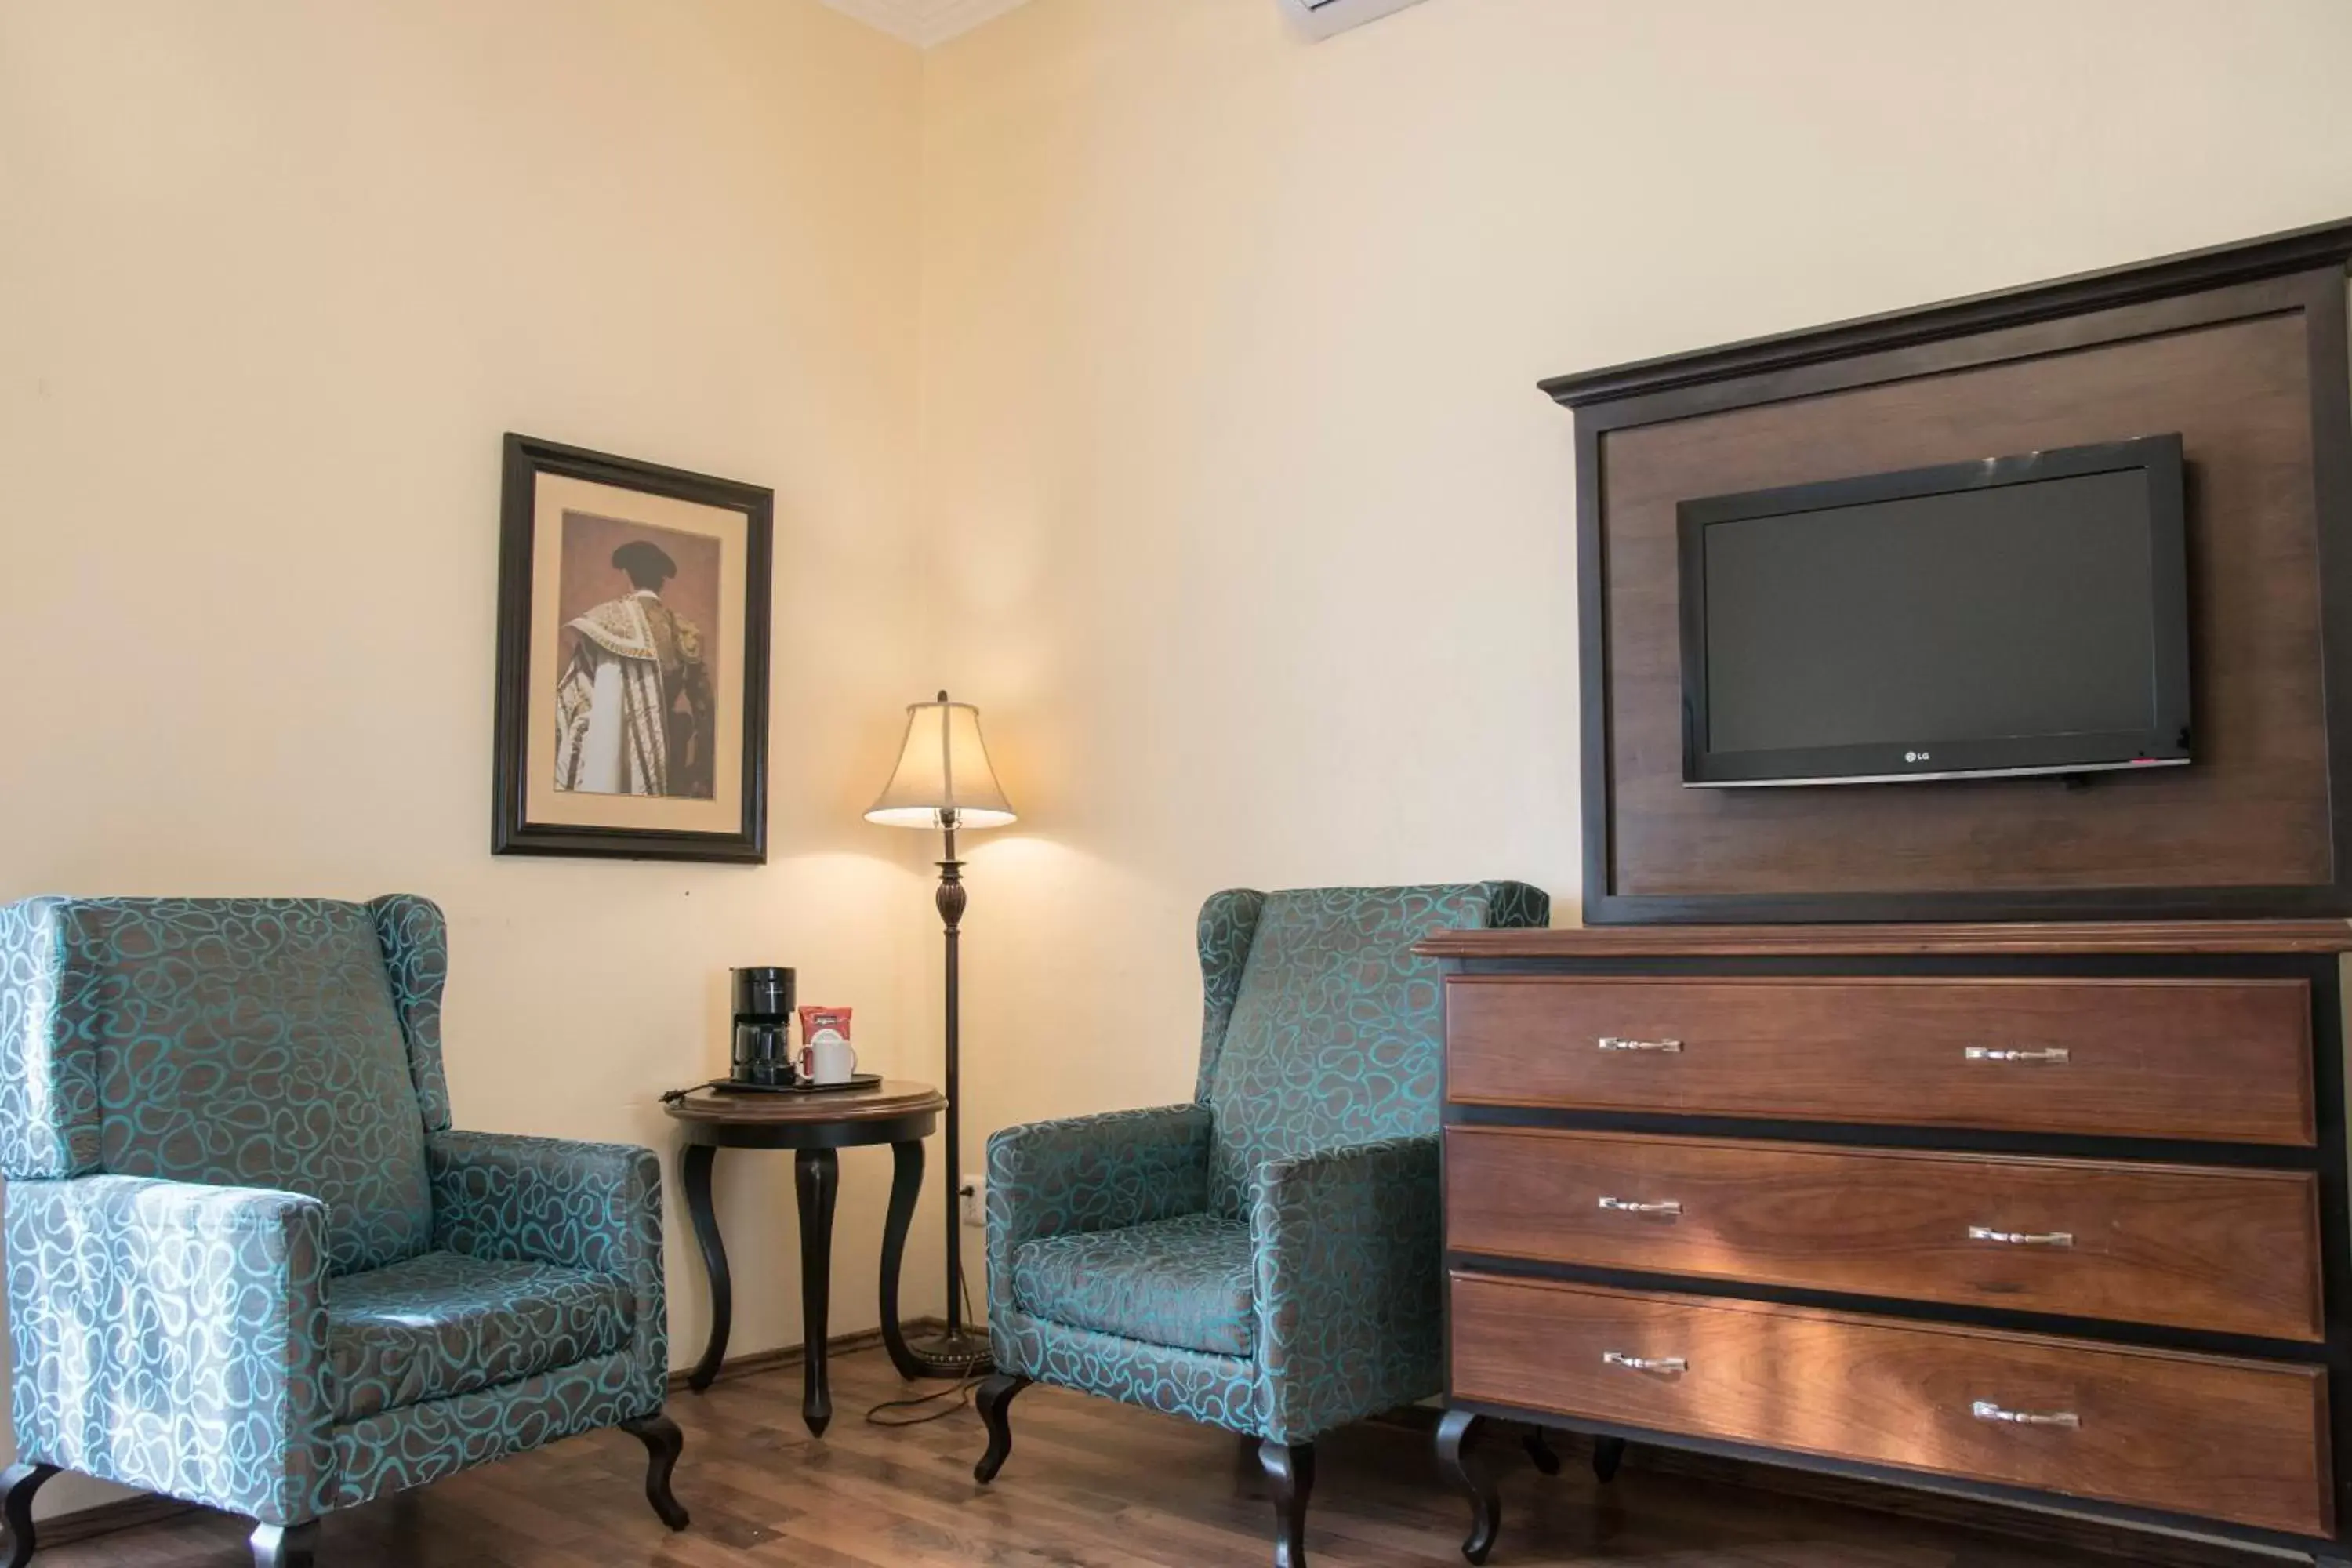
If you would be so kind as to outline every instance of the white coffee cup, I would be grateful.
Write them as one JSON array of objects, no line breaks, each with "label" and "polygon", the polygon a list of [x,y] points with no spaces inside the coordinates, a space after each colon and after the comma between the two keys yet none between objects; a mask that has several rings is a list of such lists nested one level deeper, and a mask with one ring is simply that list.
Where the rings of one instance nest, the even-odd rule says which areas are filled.
[{"label": "white coffee cup", "polygon": [[837,1085],[848,1082],[856,1074],[856,1058],[849,1041],[836,1030],[829,1027],[821,1029],[808,1040],[812,1083],[818,1085]]}]

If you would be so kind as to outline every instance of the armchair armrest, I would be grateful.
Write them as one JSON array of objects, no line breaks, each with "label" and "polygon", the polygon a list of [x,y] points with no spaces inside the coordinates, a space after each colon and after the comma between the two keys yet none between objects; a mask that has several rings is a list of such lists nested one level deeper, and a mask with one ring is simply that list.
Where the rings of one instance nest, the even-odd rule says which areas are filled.
[{"label": "armchair armrest", "polygon": [[1009,1321],[1013,1252],[1036,1237],[1118,1228],[1202,1210],[1206,1205],[1212,1116],[1205,1106],[1191,1104],[1106,1113],[1002,1129],[988,1140],[986,1198],[989,1312],[992,1325]]},{"label": "armchair armrest", "polygon": [[436,1247],[487,1258],[535,1262],[620,1276],[631,1283],[635,1306],[633,1349],[646,1414],[660,1408],[667,1365],[660,1167],[654,1152],[640,1146],[444,1130],[426,1135]]},{"label": "armchair armrest", "polygon": [[285,1525],[316,1518],[331,1465],[331,1410],[326,1367],[327,1208],[317,1199],[284,1192],[104,1174],[9,1183],[5,1196],[13,1409],[19,1460],[47,1463]]},{"label": "armchair armrest", "polygon": [[1310,1441],[1322,1431],[1436,1392],[1442,1380],[1442,1238],[1438,1140],[1434,1135],[1394,1138],[1261,1163],[1251,1183],[1250,1216],[1256,1265],[1257,1353],[1270,1412],[1269,1436],[1286,1442]]}]

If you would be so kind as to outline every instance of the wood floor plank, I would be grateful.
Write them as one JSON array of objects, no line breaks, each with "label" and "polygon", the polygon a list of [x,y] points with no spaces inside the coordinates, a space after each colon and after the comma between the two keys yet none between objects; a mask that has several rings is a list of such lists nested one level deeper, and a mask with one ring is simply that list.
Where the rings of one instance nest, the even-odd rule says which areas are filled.
[{"label": "wood floor plank", "polygon": [[[969,1474],[985,1439],[968,1405],[929,1425],[888,1429],[860,1419],[867,1406],[908,1394],[879,1352],[834,1361],[835,1421],[821,1442],[800,1424],[797,1365],[719,1382],[706,1395],[677,1394],[668,1407],[687,1436],[675,1485],[696,1522],[682,1535],[663,1530],[643,1500],[644,1449],[624,1433],[596,1433],[329,1519],[320,1560],[335,1568],[1173,1568],[1268,1563],[1272,1510],[1257,1464],[1233,1435],[1048,1388],[1030,1389],[1012,1406],[1015,1449],[994,1485],[982,1488]],[[1521,1568],[2113,1568],[2119,1559],[1813,1499],[1790,1497],[1631,1462],[1615,1485],[1601,1489],[1571,1457],[1566,1474],[1547,1481],[1499,1436],[1486,1450],[1501,1479],[1506,1526],[1496,1561]],[[1467,1510],[1436,1477],[1425,1432],[1372,1422],[1322,1441],[1307,1539],[1314,1568],[1455,1568]],[[246,1568],[247,1521],[194,1510],[128,1531],[42,1550],[40,1568]]]}]

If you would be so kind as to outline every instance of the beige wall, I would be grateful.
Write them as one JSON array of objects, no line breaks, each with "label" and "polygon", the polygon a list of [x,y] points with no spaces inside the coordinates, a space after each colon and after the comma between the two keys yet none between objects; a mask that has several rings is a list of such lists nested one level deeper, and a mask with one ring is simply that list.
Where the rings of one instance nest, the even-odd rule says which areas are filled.
[{"label": "beige wall", "polygon": [[[1197,1047],[1192,912],[1215,887],[1519,875],[1552,888],[1571,919],[1578,875],[1570,423],[1532,389],[1537,376],[2037,279],[2352,212],[2352,10],[2333,0],[1986,0],[1962,8],[1851,0],[1435,0],[1320,45],[1301,42],[1269,0],[1039,0],[925,58],[803,0],[14,0],[0,8],[0,513],[15,657],[0,763],[0,890],[431,892],[454,922],[449,1071],[467,1125],[670,1143],[652,1095],[720,1068],[727,964],[794,961],[810,999],[854,1003],[869,1062],[934,1074],[938,963],[924,841],[857,822],[892,752],[898,704],[943,680],[981,704],[1022,825],[973,842],[966,1016],[974,1133],[1019,1119],[1182,1098]],[[779,496],[773,861],[758,871],[491,858],[486,852],[498,432],[509,427],[775,485]],[[741,1157],[725,1173],[744,1349],[798,1339],[785,1162]],[[835,1327],[866,1325],[885,1161],[845,1159]],[[692,1358],[707,1305],[672,1202],[673,1360]],[[936,1300],[938,1262],[920,1248],[909,1291]]]},{"label": "beige wall", "polygon": [[969,1019],[979,1125],[1187,1096],[1197,1038],[1192,913],[1216,887],[1517,875],[1551,888],[1572,921],[1579,879],[1570,420],[1533,390],[1537,378],[2222,242],[2352,212],[2352,8],[2336,0],[1982,0],[1965,5],[1805,0],[1433,0],[1319,45],[1300,43],[1268,0],[1039,0],[926,59],[923,520],[937,548],[931,590],[954,673],[1017,748],[1003,769],[1025,820],[974,854]]},{"label": "beige wall", "polygon": [[[853,1003],[870,1062],[929,1074],[937,1047],[908,1037],[902,995],[932,958],[921,845],[858,819],[895,754],[900,706],[934,684],[910,588],[919,56],[810,0],[12,1],[0,8],[0,522],[9,610],[8,743],[0,746],[0,891],[430,893],[453,925],[446,1058],[461,1125],[671,1145],[655,1094],[723,1069],[727,965],[795,962],[808,999]],[[772,863],[761,869],[492,858],[488,851],[499,434],[509,428],[772,485],[778,496]],[[720,1163],[737,1275],[736,1345],[751,1350],[800,1339],[789,1157],[753,1154]],[[887,1153],[844,1157],[835,1329],[869,1326]],[[709,1319],[699,1268],[675,1191],[669,1216],[673,1362],[691,1362]],[[911,1258],[910,1297],[936,1310],[936,1247]]]}]

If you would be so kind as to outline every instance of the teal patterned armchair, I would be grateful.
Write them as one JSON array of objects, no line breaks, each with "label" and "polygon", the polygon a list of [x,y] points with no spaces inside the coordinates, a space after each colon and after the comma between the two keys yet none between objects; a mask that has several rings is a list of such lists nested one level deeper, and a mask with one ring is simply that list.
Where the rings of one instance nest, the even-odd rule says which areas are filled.
[{"label": "teal patterned armchair", "polygon": [[453,1131],[439,1043],[446,926],[432,902],[404,894],[364,904],[300,900],[32,900],[0,908],[0,1173],[4,1175],[16,1465],[0,1480],[15,1568],[33,1554],[32,1493],[61,1468],[252,1517],[258,1568],[310,1564],[321,1515],[598,1426],[623,1426],[647,1445],[649,1500],[673,1530],[688,1522],[668,1489],[680,1435],[662,1415],[667,1363],[658,1164],[644,1148]]},{"label": "teal patterned armchair", "polygon": [[1439,1392],[1442,1381],[1441,1229],[1438,1177],[1440,988],[1437,966],[1410,950],[1434,929],[1545,925],[1548,897],[1522,883],[1497,882],[1437,887],[1219,892],[1204,903],[1197,928],[1205,995],[1201,1065],[1192,1103],[1008,1128],[990,1140],[987,1172],[988,1301],[995,1373],[978,1395],[990,1445],[974,1475],[991,1481],[1011,1450],[1008,1403],[1034,1380],[1174,1414],[1255,1437],[1276,1504],[1275,1560],[1279,1568],[1303,1563],[1303,1522],[1318,1434]]}]

